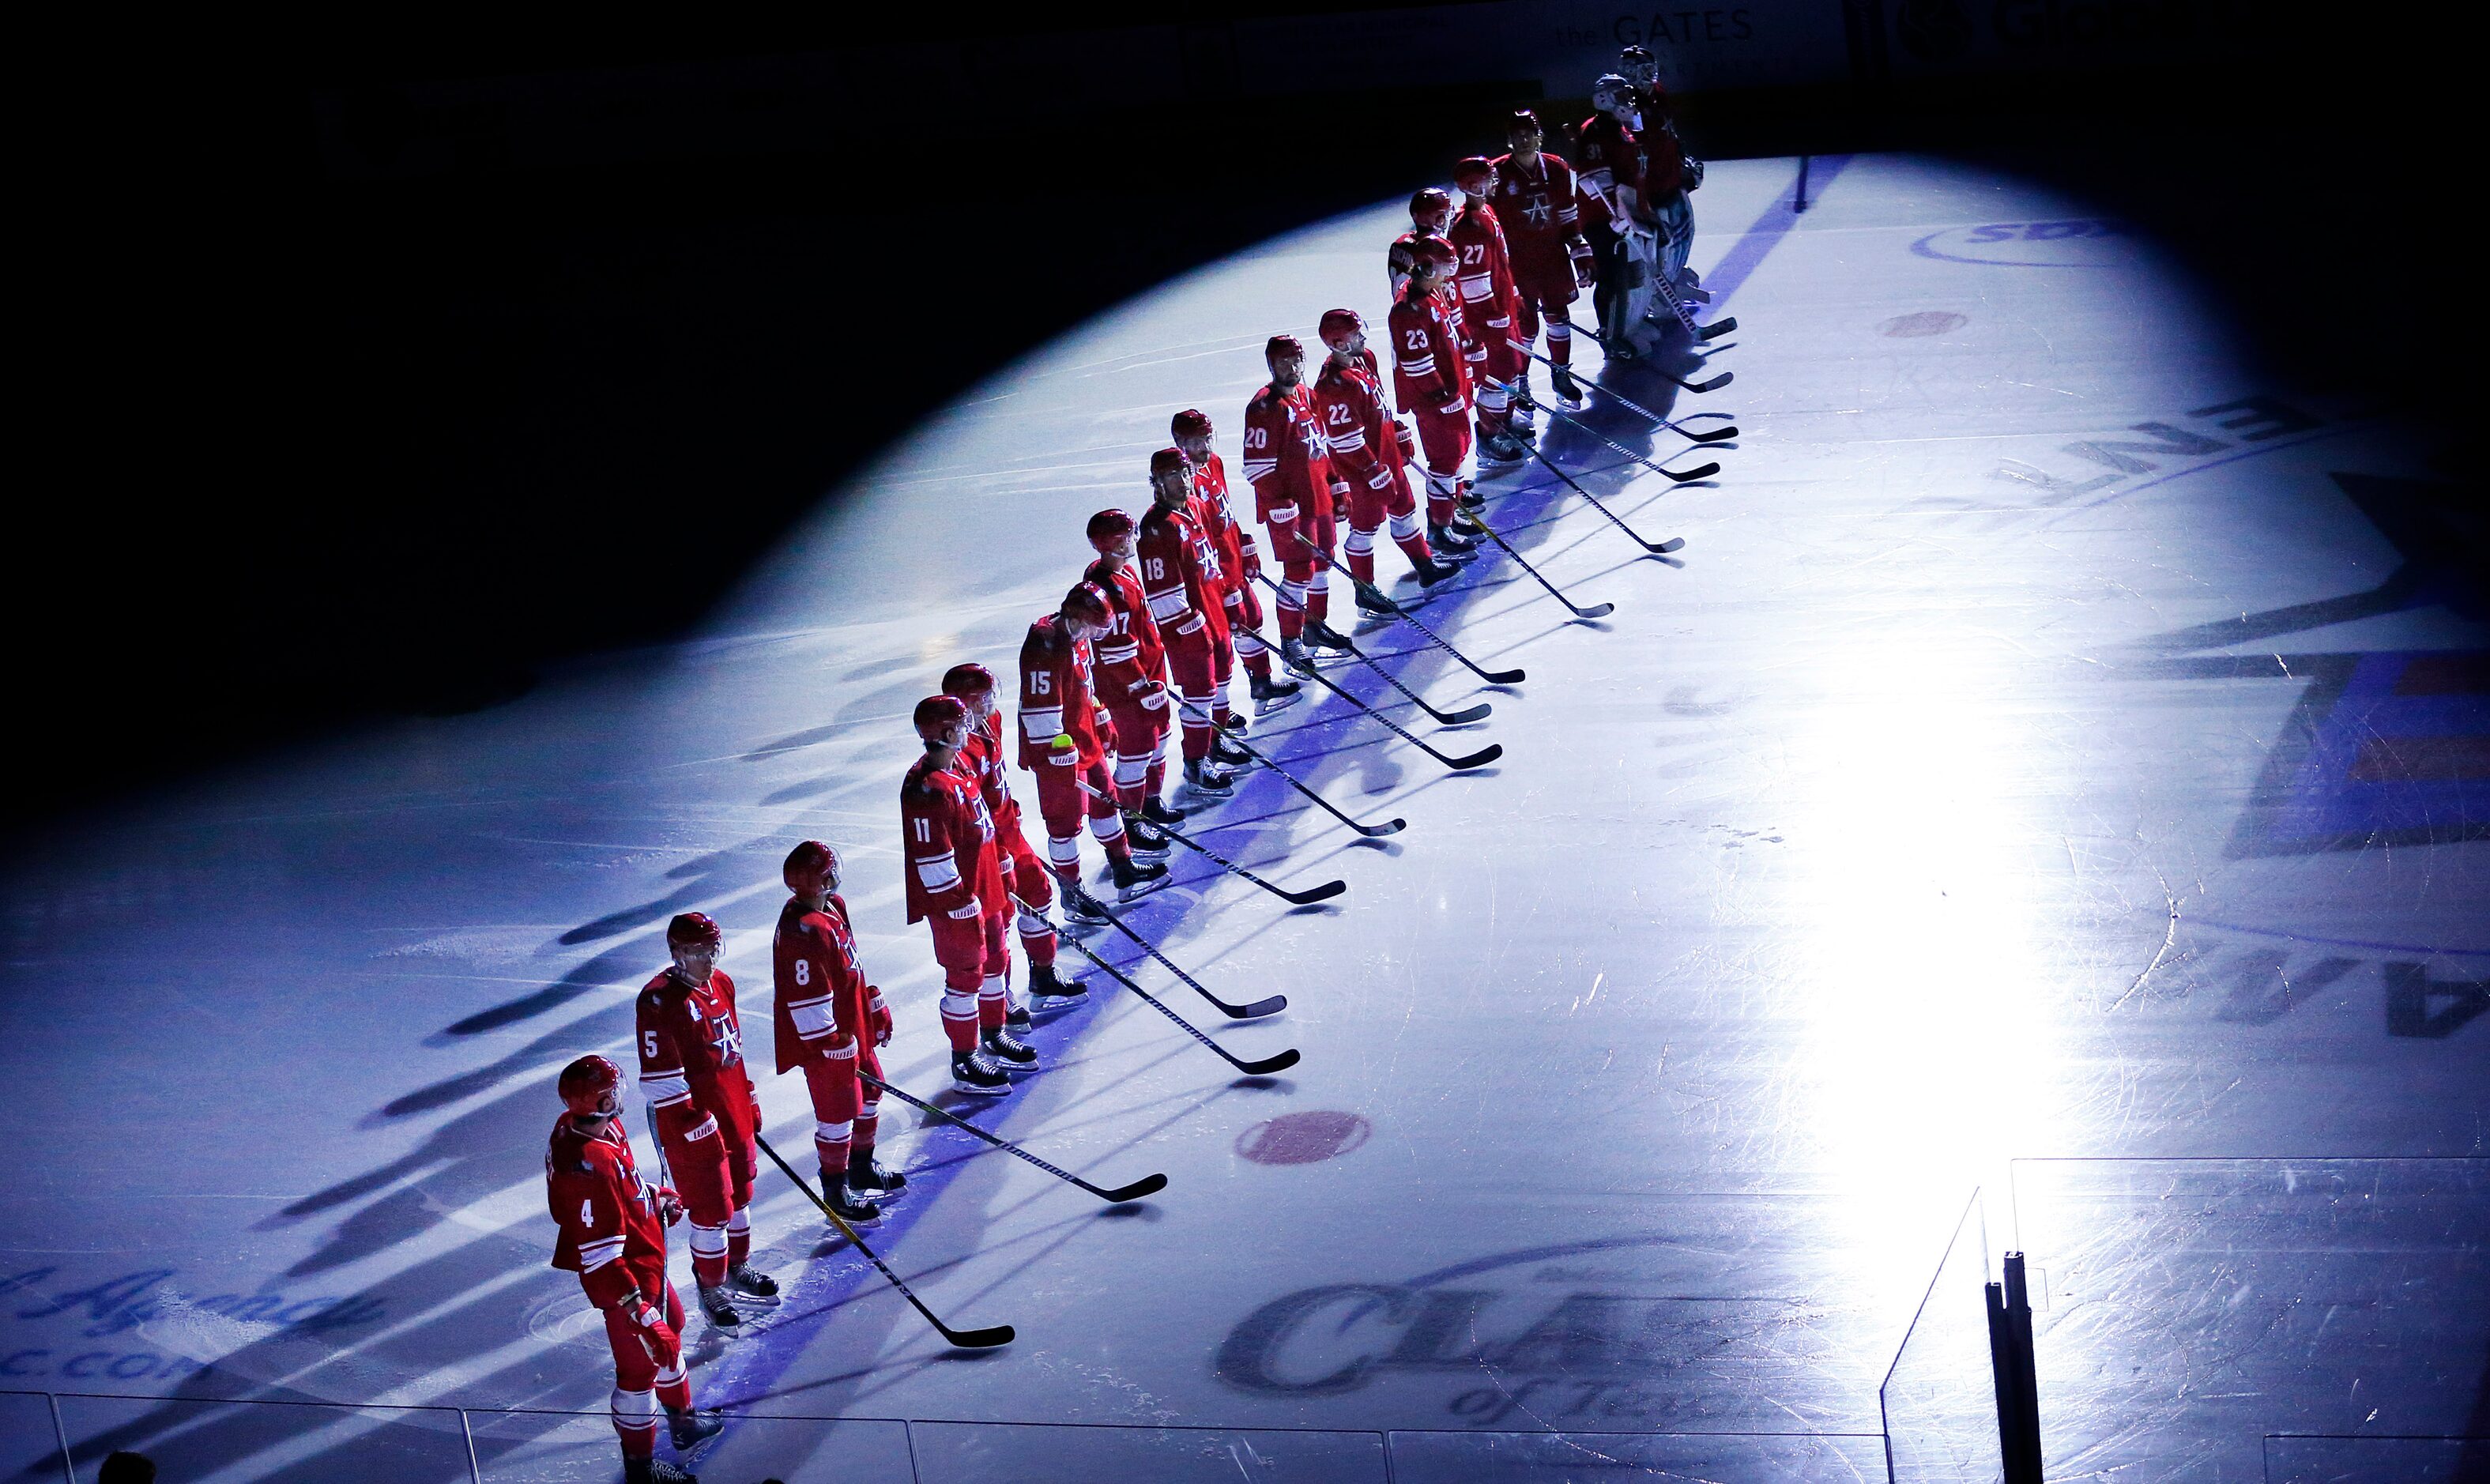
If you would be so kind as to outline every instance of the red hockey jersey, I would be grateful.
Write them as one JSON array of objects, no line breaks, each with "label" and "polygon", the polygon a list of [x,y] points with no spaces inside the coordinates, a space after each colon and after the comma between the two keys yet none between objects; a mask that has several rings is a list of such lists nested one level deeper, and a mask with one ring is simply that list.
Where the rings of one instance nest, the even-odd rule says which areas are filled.
[{"label": "red hockey jersey", "polygon": [[1256,491],[1258,517],[1269,523],[1275,510],[1286,509],[1291,519],[1296,511],[1327,509],[1333,477],[1327,449],[1310,387],[1302,382],[1285,395],[1266,384],[1249,402],[1244,428],[1245,471]]},{"label": "red hockey jersey", "polygon": [[1400,476],[1399,445],[1371,348],[1346,365],[1327,364],[1315,384],[1317,402],[1324,421],[1324,433],[1333,452],[1335,471],[1352,484],[1386,492]]},{"label": "red hockey jersey", "polygon": [[753,1090],[744,1062],[734,983],[722,971],[713,971],[706,984],[690,985],[670,968],[648,982],[637,999],[637,1023],[641,1091],[660,1120],[661,1128],[693,1126],[703,1116],[718,1118],[723,1126],[749,1132]]},{"label": "red hockey jersey", "polygon": [[1200,528],[1210,538],[1220,557],[1221,577],[1228,591],[1243,591],[1260,567],[1259,551],[1253,533],[1235,521],[1229,505],[1229,487],[1223,461],[1214,451],[1194,467],[1194,493],[1192,502]]},{"label": "red hockey jersey", "polygon": [[[1098,711],[1091,692],[1092,656],[1089,641],[1072,641],[1061,631],[1059,615],[1049,613],[1031,625],[1020,655],[1021,690],[1019,765],[1031,770],[1048,766],[1088,767],[1106,755]],[[1059,764],[1054,761],[1057,735],[1069,736],[1073,742],[1072,755]]]},{"label": "red hockey jersey", "polygon": [[1457,310],[1441,292],[1420,295],[1405,289],[1390,310],[1388,322],[1395,353],[1395,390],[1401,407],[1450,416],[1463,412],[1468,404],[1470,383],[1463,333]]},{"label": "red hockey jersey", "polygon": [[868,985],[860,966],[844,899],[833,893],[823,910],[815,911],[796,898],[784,905],[773,938],[774,1003],[773,1021],[778,1073],[793,1070],[844,1036],[863,1040],[875,1034],[875,1012],[887,1013],[879,990]]},{"label": "red hockey jersey", "polygon": [[1137,562],[1152,617],[1172,644],[1191,647],[1187,653],[1215,649],[1228,639],[1224,583],[1217,549],[1197,524],[1189,501],[1186,509],[1173,510],[1156,504],[1143,517],[1137,546]]},{"label": "red hockey jersey", "polygon": [[988,915],[1002,910],[1005,904],[995,828],[976,781],[964,771],[933,769],[929,758],[920,757],[908,771],[901,791],[908,920],[912,923],[975,903]]},{"label": "red hockey jersey", "polygon": [[578,1273],[584,1290],[599,1308],[612,1308],[637,1290],[643,1297],[661,1302],[665,1288],[666,1250],[661,1189],[641,1178],[620,1120],[611,1120],[594,1137],[577,1131],[566,1115],[554,1124],[545,1160],[547,1208],[559,1231],[551,1266]]},{"label": "red hockey jersey", "polygon": [[1092,639],[1093,684],[1101,700],[1129,704],[1135,699],[1132,687],[1143,681],[1166,682],[1165,644],[1151,614],[1144,585],[1132,562],[1111,572],[1103,557],[1084,571],[1085,580],[1100,587],[1107,596],[1114,622],[1110,633]]}]

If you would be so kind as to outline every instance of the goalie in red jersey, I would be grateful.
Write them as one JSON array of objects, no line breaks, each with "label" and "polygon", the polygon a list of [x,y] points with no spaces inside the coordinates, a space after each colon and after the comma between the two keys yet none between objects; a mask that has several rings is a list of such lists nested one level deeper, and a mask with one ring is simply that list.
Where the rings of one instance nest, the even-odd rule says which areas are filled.
[{"label": "goalie in red jersey", "polygon": [[722,1430],[715,1411],[696,1411],[681,1353],[682,1306],[667,1276],[665,1228],[680,1220],[685,1208],[674,1190],[648,1182],[639,1173],[621,1120],[622,1072],[602,1055],[573,1061],[560,1075],[557,1089],[566,1110],[552,1129],[545,1160],[547,1209],[559,1230],[552,1266],[575,1272],[587,1296],[601,1314],[616,1371],[609,1410],[623,1458],[625,1484],[687,1484],[692,1475],[653,1457],[659,1404],[663,1405],[674,1448],[682,1451]]}]

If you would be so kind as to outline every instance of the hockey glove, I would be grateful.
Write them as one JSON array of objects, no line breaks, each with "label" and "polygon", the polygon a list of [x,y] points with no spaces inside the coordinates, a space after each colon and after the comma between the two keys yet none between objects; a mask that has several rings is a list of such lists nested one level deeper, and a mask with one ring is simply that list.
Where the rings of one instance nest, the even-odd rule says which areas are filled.
[{"label": "hockey glove", "polygon": [[670,1187],[656,1187],[655,1194],[658,1210],[662,1224],[667,1227],[678,1225],[686,1213],[686,1209],[679,1194]]},{"label": "hockey glove", "polygon": [[982,915],[978,902],[973,898],[961,906],[950,911],[947,916],[951,920],[974,920]]},{"label": "hockey glove", "polygon": [[1391,422],[1392,432],[1403,459],[1414,461],[1418,456],[1418,446],[1409,425],[1394,418]]},{"label": "hockey glove", "polygon": [[868,986],[868,1022],[876,1046],[887,1046],[893,1033],[893,1018],[877,986]]},{"label": "hockey glove", "polygon": [[751,1130],[756,1136],[765,1130],[764,1113],[756,1095],[750,1103],[751,1115]]},{"label": "hockey glove", "polygon": [[1567,243],[1567,249],[1578,289],[1595,287],[1596,272],[1595,257],[1586,240],[1576,238]]},{"label": "hockey glove", "polygon": [[1335,521],[1346,520],[1349,517],[1349,502],[1350,488],[1346,481],[1335,480],[1329,485],[1332,501],[1332,511]]},{"label": "hockey glove", "polygon": [[625,1301],[623,1310],[626,1320],[635,1327],[640,1342],[651,1359],[661,1371],[672,1371],[680,1363],[680,1339],[667,1323],[662,1312],[635,1294]]}]

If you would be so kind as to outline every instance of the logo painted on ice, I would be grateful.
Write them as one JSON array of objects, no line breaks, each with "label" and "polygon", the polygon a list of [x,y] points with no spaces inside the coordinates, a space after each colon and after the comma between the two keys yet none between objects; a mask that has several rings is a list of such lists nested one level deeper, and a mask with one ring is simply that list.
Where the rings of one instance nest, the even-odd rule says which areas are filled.
[{"label": "logo painted on ice", "polygon": [[1944,229],[1912,243],[1914,254],[1945,261],[1998,266],[2089,267],[2111,266],[2129,261],[2135,239],[2126,223],[2105,218],[1996,223]]},{"label": "logo painted on ice", "polygon": [[1445,1409],[1468,1427],[1492,1428],[1521,1410],[1541,1423],[1551,1417],[1575,1418],[1593,1430],[1626,1430],[1666,1422],[1685,1397],[1669,1375],[1677,1367],[1741,1353],[1784,1353],[1817,1317],[1802,1299],[1638,1294],[1650,1281],[1633,1252],[1666,1245],[1673,1237],[1644,1234],[1537,1247],[1476,1259],[1400,1282],[1341,1283],[1300,1290],[1270,1300],[1236,1324],[1214,1355],[1214,1373],[1231,1387],[1269,1396],[1336,1396],[1398,1375],[1439,1375],[1463,1384]]}]

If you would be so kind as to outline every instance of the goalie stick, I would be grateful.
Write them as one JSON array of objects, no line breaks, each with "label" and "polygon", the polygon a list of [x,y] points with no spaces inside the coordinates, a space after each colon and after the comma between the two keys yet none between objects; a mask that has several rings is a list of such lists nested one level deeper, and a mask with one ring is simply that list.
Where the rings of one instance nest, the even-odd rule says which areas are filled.
[{"label": "goalie stick", "polygon": [[[1366,665],[1443,726],[1462,725],[1484,719],[1492,713],[1491,703],[1482,702],[1449,713],[1436,708],[1416,693],[1344,634],[1322,622],[1309,617],[1306,621],[1307,629],[1319,632],[1327,643],[1346,652]],[[1256,575],[1276,593],[1279,589],[1264,572]]]},{"label": "goalie stick", "polygon": [[1614,611],[1615,604],[1607,602],[1586,607],[1575,603],[1530,564],[1501,536],[1480,519],[1475,511],[1459,511],[1456,517],[1467,528],[1476,530],[1490,538],[1578,619],[1596,619],[1604,617]]},{"label": "goalie stick", "polygon": [[1157,1193],[1168,1185],[1168,1176],[1156,1172],[1121,1187],[1103,1188],[1033,1155],[1021,1146],[992,1133],[958,1115],[890,1085],[869,1072],[858,1070],[860,1080],[927,1113],[941,1117],[990,1145],[1014,1155],[1057,1178],[1089,1192],[1111,1205],[1125,1204]]},{"label": "goalie stick", "polygon": [[1183,1018],[1077,938],[1065,935],[1061,941],[1069,944],[1100,969],[1186,1032],[1191,1036],[1248,1076],[1267,1076],[1294,1065],[1302,1057],[1295,1047],[1252,1062],[1240,1060]]},{"label": "goalie stick", "polygon": [[755,1133],[755,1143],[783,1173],[813,1202],[856,1250],[866,1256],[898,1292],[956,1349],[990,1349],[1011,1344],[1017,1332],[1008,1324],[969,1330],[957,1330],[946,1324],[926,1306],[889,1266],[864,1242],[854,1227],[838,1215],[800,1175],[786,1162],[762,1135]]},{"label": "goalie stick", "polygon": [[1307,547],[1309,553],[1328,570],[1339,570],[1350,578],[1357,591],[1418,629],[1435,647],[1441,649],[1487,683],[1494,684],[1518,684],[1526,678],[1526,672],[1520,667],[1491,672],[1482,668],[1417,618],[1410,610],[1396,602],[1377,588],[1341,567],[1330,555],[1316,547],[1300,534],[1290,531],[1291,537]]},{"label": "goalie stick", "polygon": [[[1268,756],[1237,737],[1231,736],[1231,742],[1289,784],[1294,789],[1361,835],[1372,838],[1396,833],[1405,828],[1405,819],[1393,818],[1380,825],[1360,824]],[[1178,705],[1198,714],[1202,714],[1202,708],[1178,695]]]},{"label": "goalie stick", "polygon": [[1319,672],[1310,664],[1292,662],[1290,669],[1312,680],[1340,696],[1353,707],[1456,772],[1469,771],[1491,763],[1503,755],[1502,743],[1491,743],[1476,752],[1458,758],[1448,756],[1404,729],[1381,713]]}]

